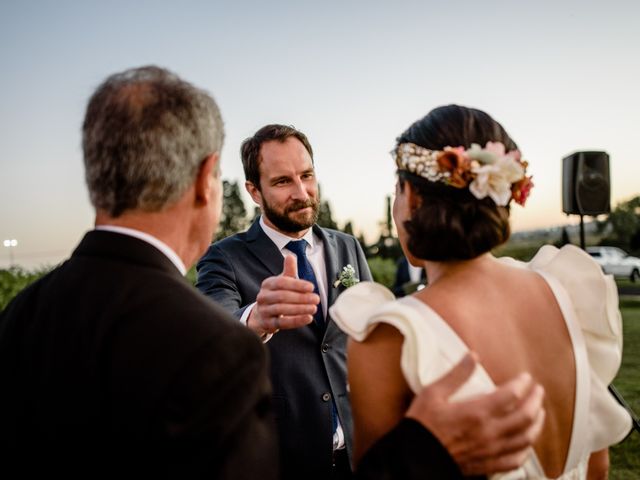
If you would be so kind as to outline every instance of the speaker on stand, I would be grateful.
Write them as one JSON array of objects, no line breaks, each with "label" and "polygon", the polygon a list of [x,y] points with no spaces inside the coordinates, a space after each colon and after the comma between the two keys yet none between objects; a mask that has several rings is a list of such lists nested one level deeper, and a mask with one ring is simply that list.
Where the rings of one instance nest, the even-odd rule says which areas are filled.
[{"label": "speaker on stand", "polygon": [[562,191],[563,213],[580,215],[580,236],[581,248],[585,248],[583,215],[595,216],[610,212],[610,190],[609,155],[602,151],[583,151],[574,153],[563,158],[563,186]]}]

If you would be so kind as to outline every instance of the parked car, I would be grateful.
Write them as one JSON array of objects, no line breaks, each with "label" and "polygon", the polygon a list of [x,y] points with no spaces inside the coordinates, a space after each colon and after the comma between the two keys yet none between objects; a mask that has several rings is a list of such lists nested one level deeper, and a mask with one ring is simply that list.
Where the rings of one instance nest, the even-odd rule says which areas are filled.
[{"label": "parked car", "polygon": [[602,246],[603,247],[587,247],[587,251],[600,265],[605,273],[614,275],[616,277],[622,277],[631,279],[634,282],[640,279],[640,258],[630,256],[625,252],[619,248]]}]

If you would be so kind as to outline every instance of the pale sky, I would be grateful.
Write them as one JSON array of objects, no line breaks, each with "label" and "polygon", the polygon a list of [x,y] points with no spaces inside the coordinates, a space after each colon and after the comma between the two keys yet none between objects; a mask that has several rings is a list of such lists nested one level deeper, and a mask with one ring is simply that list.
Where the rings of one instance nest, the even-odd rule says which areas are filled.
[{"label": "pale sky", "polygon": [[[500,122],[520,146],[536,184],[526,208],[512,207],[513,227],[516,231],[576,222],[561,212],[561,158],[577,150],[605,150],[611,157],[612,204],[640,194],[640,159],[637,152],[640,106],[640,1],[583,1],[355,1],[291,2],[221,1],[48,1],[2,0],[0,8],[0,240],[15,238],[20,244],[13,250],[17,263],[29,266],[56,263],[69,255],[83,233],[92,227],[93,215],[83,179],[80,130],[87,98],[108,74],[149,63],[163,66],[211,93],[221,107],[227,134],[223,155],[223,178],[244,181],[238,152],[241,141],[267,122],[292,124],[307,134],[314,148],[318,179],[340,225],[349,220],[372,241],[377,237],[385,209],[385,196],[393,192],[394,166],[389,153],[398,134],[437,105],[456,103],[485,110]],[[0,269],[9,263],[8,249],[0,246]],[[253,209],[249,196],[244,196],[248,211]]]}]

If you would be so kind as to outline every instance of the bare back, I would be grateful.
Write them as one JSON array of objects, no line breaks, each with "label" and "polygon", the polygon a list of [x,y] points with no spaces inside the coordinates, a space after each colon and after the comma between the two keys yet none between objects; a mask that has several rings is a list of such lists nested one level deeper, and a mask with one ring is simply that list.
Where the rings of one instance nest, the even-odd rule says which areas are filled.
[{"label": "bare back", "polygon": [[468,347],[479,354],[481,363],[496,384],[500,384],[526,370],[546,389],[545,406],[547,414],[543,431],[535,447],[536,453],[547,475],[552,478],[560,475],[563,471],[568,452],[573,420],[575,392],[575,362],[571,340],[563,317],[554,295],[543,277],[534,272],[507,265],[488,255],[474,260],[471,268],[452,269],[427,288],[415,294],[415,298],[425,302],[448,323]]}]

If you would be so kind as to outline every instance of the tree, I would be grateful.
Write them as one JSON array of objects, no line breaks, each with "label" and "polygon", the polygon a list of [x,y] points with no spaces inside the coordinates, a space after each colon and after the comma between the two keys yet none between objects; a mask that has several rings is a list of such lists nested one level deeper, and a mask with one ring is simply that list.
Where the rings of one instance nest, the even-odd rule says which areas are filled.
[{"label": "tree", "polygon": [[628,201],[620,204],[609,214],[608,221],[612,227],[612,236],[603,240],[603,244],[607,244],[620,247],[626,250],[636,250],[640,247],[638,239],[640,236],[640,195]]},{"label": "tree", "polygon": [[253,215],[251,219],[251,223],[252,223],[258,219],[261,214],[261,210],[259,206],[258,205],[254,205]]},{"label": "tree", "polygon": [[319,213],[317,223],[320,226],[324,228],[334,229],[338,230],[338,226],[334,219],[333,220],[330,204],[326,201],[321,201],[319,207]]},{"label": "tree", "polygon": [[243,201],[240,195],[240,190],[237,181],[231,182],[223,179],[223,201],[222,216],[216,236],[216,241],[246,229],[247,225],[247,212]]},{"label": "tree", "polygon": [[0,269],[0,313],[4,309],[13,298],[25,288],[52,270],[53,267],[41,267],[33,271],[28,271],[18,266],[13,266],[7,269]]},{"label": "tree", "polygon": [[381,231],[380,236],[377,242],[371,246],[368,252],[370,256],[378,256],[383,258],[387,258],[395,260],[403,255],[401,247],[397,238],[393,236],[393,223],[391,203],[391,196],[386,196],[386,211],[385,220],[380,222]]},{"label": "tree", "polygon": [[361,232],[357,237],[358,242],[359,242],[361,247],[365,253],[365,254],[368,258],[368,247],[366,243],[366,240],[363,233]]},{"label": "tree", "polygon": [[344,226],[342,230],[345,233],[354,236],[352,221],[347,221]]}]

